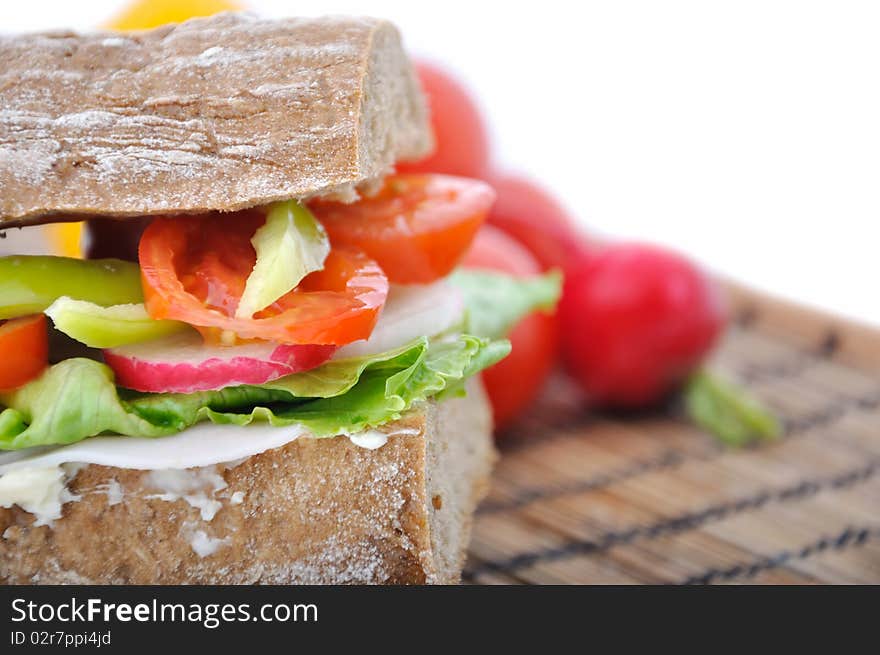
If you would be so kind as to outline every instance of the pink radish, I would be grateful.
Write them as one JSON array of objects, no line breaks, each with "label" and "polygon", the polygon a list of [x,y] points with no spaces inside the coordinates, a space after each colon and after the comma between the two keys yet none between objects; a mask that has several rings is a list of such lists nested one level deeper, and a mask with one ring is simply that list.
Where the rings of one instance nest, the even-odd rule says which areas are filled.
[{"label": "pink radish", "polygon": [[116,382],[121,386],[143,392],[190,392],[220,389],[231,386],[264,383],[291,374],[315,368],[329,359],[336,350],[336,346],[310,345],[282,345],[266,342],[227,347],[206,346],[199,335],[193,332],[187,332],[147,342],[104,350],[104,360],[116,374]]}]

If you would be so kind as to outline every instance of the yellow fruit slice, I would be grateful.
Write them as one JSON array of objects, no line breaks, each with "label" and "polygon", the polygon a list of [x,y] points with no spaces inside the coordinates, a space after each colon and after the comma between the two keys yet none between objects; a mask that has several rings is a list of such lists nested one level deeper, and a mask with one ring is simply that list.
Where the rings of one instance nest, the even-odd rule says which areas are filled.
[{"label": "yellow fruit slice", "polygon": [[[243,4],[232,0],[136,0],[123,9],[118,15],[104,25],[108,29],[126,31],[155,28],[168,23],[182,22],[191,18],[208,16],[225,11],[237,11],[243,9]],[[62,223],[44,227],[48,232],[48,240],[54,249],[61,255],[81,258],[82,223]]]},{"label": "yellow fruit slice", "polygon": [[111,29],[123,31],[132,30],[149,29],[169,23],[178,23],[194,17],[208,16],[225,11],[236,11],[242,9],[242,4],[232,0],[135,0],[106,25]]}]

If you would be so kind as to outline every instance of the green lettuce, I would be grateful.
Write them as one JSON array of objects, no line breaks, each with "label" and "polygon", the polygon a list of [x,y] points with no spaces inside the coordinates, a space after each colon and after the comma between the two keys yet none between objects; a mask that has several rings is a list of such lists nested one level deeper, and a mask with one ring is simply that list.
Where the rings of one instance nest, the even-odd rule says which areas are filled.
[{"label": "green lettuce", "polygon": [[459,269],[450,276],[450,281],[462,292],[467,313],[465,330],[470,333],[489,338],[503,338],[519,319],[537,309],[552,311],[558,300],[561,292],[562,274],[556,271],[528,278],[515,278],[503,273],[480,270]]},{"label": "green lettuce", "polygon": [[410,406],[449,388],[502,358],[509,352],[509,342],[484,340],[467,334],[453,339],[432,342],[423,337],[400,348],[379,355],[334,361],[306,373],[292,375],[264,385],[230,387],[222,390],[192,393],[139,394],[116,388],[110,368],[93,360],[81,358],[68,359],[48,369],[41,378],[1,398],[6,408],[0,415],[0,450],[73,443],[94,435],[109,433],[145,437],[158,437],[176,433],[205,419],[220,424],[246,425],[258,419],[276,426],[302,423],[317,436],[353,433],[397,419]]},{"label": "green lettuce", "polygon": [[112,371],[105,364],[84,358],[67,359],[49,368],[40,378],[12,392],[0,396],[0,450],[15,450],[29,447],[70,444],[101,433],[155,438],[176,433],[202,421],[243,426],[258,420],[277,426],[301,423],[318,437],[354,433],[395,420],[414,404],[431,397],[462,393],[464,380],[508,355],[510,345],[506,340],[493,338],[523,315],[539,307],[551,307],[559,290],[559,277],[552,275],[517,281],[496,273],[458,272],[452,281],[463,291],[466,301],[466,333],[417,339],[401,347],[380,354],[330,361],[322,366],[261,385],[247,385],[190,394],[170,393],[144,394],[115,387]]},{"label": "green lettuce", "polygon": [[330,250],[330,242],[325,230],[306,207],[294,200],[273,204],[268,212],[265,224],[258,229],[251,240],[257,255],[256,263],[246,282],[245,288],[236,311],[236,318],[250,318],[256,312],[265,308],[296,287],[303,278],[310,273],[321,269]]}]

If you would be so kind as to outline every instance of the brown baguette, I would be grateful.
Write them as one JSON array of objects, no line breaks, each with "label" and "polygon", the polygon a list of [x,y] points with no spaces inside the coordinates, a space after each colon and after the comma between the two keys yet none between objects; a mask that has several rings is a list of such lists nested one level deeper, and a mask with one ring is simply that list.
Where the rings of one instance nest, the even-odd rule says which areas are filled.
[{"label": "brown baguette", "polygon": [[[324,439],[301,438],[282,447],[256,455],[231,468],[217,467],[227,486],[212,496],[223,505],[210,521],[202,520],[199,511],[183,500],[159,500],[147,482],[149,472],[90,465],[81,469],[67,487],[81,499],[65,504],[62,517],[51,526],[32,527],[32,515],[17,507],[0,510],[0,582],[19,584],[93,583],[119,584],[382,583],[407,584],[459,582],[474,508],[485,493],[494,453],[491,438],[491,416],[479,379],[472,379],[467,397],[423,404],[383,431],[416,428],[419,433],[392,436],[382,448],[367,451],[343,437]],[[196,530],[223,542],[215,553],[200,557],[191,545]],[[123,491],[122,503],[107,493],[108,485],[118,483]],[[240,505],[231,500],[236,492],[244,493]]]},{"label": "brown baguette", "polygon": [[373,19],[340,18],[261,20],[242,14],[224,14],[140,33],[79,35],[60,33],[0,37],[0,227],[104,216],[120,218],[168,213],[231,211],[284,199],[323,195],[354,199],[355,188],[384,176],[397,160],[416,158],[429,151],[431,140],[423,98],[396,29],[390,23]]}]

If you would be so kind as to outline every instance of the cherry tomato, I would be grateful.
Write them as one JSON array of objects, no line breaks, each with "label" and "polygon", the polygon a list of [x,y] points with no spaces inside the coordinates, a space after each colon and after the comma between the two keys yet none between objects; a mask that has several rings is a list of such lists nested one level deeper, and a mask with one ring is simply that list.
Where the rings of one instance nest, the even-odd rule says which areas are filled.
[{"label": "cherry tomato", "polygon": [[440,173],[481,178],[488,169],[489,157],[489,143],[485,126],[480,111],[468,92],[452,75],[436,66],[422,62],[416,66],[423,90],[427,97],[431,121],[435,139],[435,149],[431,155],[417,162],[401,162],[398,166],[399,172],[412,173]]},{"label": "cherry tomato", "polygon": [[703,360],[719,336],[725,323],[725,313],[720,291],[711,279],[689,260],[658,247],[635,244],[617,244],[595,255],[567,275],[559,312],[563,355],[568,370],[592,399],[600,405],[633,408],[653,405],[678,386]]},{"label": "cherry tomato", "polygon": [[[492,405],[496,428],[501,429],[507,426],[534,400],[555,364],[557,356],[557,337],[556,316],[535,311],[515,325],[509,336],[512,346],[510,355],[482,373],[483,379]],[[463,263],[465,267],[504,271],[519,276],[530,276],[540,273],[541,269],[537,261],[525,247],[503,232],[487,225],[479,231]]]},{"label": "cherry tomato", "polygon": [[266,219],[260,211],[250,210],[243,212],[155,219],[145,231],[140,241],[139,254],[146,307],[152,318],[180,320],[196,327],[209,342],[229,345],[239,340],[260,339],[289,344],[343,345],[369,336],[387,296],[389,281],[377,264],[361,252],[342,248],[333,248],[325,261],[324,269],[310,274],[296,288],[250,319],[235,318],[234,314],[257,257],[249,240]]},{"label": "cherry tomato", "polygon": [[43,314],[29,316],[0,322],[0,390],[9,390],[21,386],[37,377],[48,366],[48,337],[46,319]]},{"label": "cherry tomato", "polygon": [[488,180],[498,196],[489,213],[488,222],[510,234],[526,246],[536,258],[544,270],[555,268],[566,270],[585,256],[589,246],[578,231],[566,211],[554,198],[538,185],[523,177],[505,174],[489,176]]},{"label": "cherry tomato", "polygon": [[487,184],[476,180],[442,175],[398,175],[389,177],[378,193],[352,204],[318,201],[311,203],[310,208],[325,227],[333,244],[362,250],[379,264],[391,282],[406,284],[422,284],[434,281],[449,274],[465,254],[493,202],[495,194]]}]

